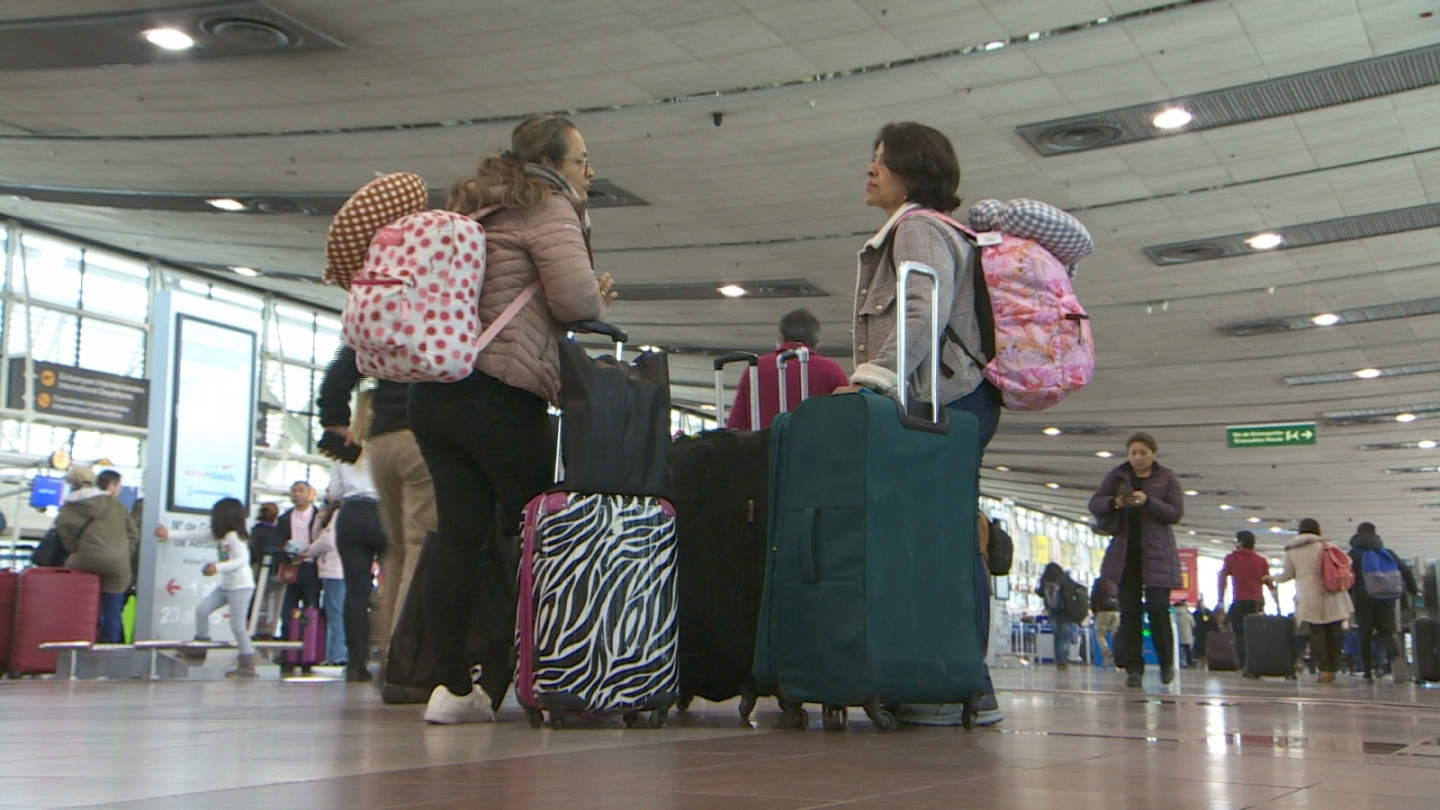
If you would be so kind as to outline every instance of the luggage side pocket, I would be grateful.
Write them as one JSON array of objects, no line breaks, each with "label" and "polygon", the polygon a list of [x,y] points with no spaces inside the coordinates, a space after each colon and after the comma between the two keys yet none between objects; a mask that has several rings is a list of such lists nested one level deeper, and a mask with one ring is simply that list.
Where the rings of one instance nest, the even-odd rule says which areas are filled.
[{"label": "luggage side pocket", "polygon": [[786,574],[776,582],[775,610],[785,635],[773,643],[781,691],[789,697],[830,702],[863,702],[870,679],[865,631],[865,537],[864,510],[857,508],[809,508],[790,512],[780,550]]}]

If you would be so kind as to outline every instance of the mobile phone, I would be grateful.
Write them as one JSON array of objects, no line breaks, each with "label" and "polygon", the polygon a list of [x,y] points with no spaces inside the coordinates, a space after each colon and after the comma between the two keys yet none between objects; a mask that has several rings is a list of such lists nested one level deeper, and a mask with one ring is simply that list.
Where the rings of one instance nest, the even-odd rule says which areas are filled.
[{"label": "mobile phone", "polygon": [[319,450],[325,455],[346,463],[354,463],[361,454],[361,446],[353,444],[346,444],[344,438],[338,434],[326,430],[317,444]]}]

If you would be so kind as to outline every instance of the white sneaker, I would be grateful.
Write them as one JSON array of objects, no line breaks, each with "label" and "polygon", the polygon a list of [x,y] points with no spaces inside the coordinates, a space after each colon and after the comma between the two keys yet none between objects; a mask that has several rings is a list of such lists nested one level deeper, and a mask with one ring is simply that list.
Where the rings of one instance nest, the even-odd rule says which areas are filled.
[{"label": "white sneaker", "polygon": [[442,684],[435,687],[430,696],[424,717],[426,723],[439,724],[447,724],[493,722],[495,718],[488,698],[482,690],[475,688],[466,696],[456,696]]}]

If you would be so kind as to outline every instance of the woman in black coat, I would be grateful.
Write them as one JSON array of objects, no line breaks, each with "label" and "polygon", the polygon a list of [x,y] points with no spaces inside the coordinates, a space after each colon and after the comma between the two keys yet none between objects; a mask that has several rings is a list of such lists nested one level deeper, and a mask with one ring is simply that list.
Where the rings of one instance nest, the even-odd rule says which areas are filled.
[{"label": "woman in black coat", "polygon": [[1181,585],[1179,556],[1172,528],[1184,516],[1183,492],[1175,473],[1154,461],[1158,447],[1153,437],[1141,431],[1127,440],[1127,461],[1111,470],[1089,502],[1090,513],[1103,520],[1118,521],[1117,529],[1103,558],[1101,576],[1119,585],[1121,619],[1117,660],[1127,671],[1126,685],[1140,687],[1144,669],[1141,606],[1149,618],[1153,641],[1161,667],[1162,683],[1169,684],[1174,678],[1174,640],[1169,614],[1170,592]]}]

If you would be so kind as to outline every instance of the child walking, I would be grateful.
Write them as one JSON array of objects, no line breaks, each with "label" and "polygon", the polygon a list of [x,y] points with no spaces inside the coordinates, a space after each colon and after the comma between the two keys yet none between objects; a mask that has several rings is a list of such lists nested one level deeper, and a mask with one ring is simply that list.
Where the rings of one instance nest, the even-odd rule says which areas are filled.
[{"label": "child walking", "polygon": [[[228,604],[231,628],[238,648],[238,666],[225,674],[228,679],[256,678],[253,649],[247,629],[247,613],[255,588],[255,579],[251,568],[246,527],[247,510],[236,498],[224,498],[215,503],[211,511],[211,527],[209,531],[175,532],[173,536],[187,540],[200,540],[208,535],[219,543],[219,562],[207,564],[203,570],[205,576],[220,576],[220,582],[197,607],[195,613],[196,628],[195,641],[209,641],[210,614]],[[157,526],[155,536],[164,542],[173,535],[165,526]]]}]

